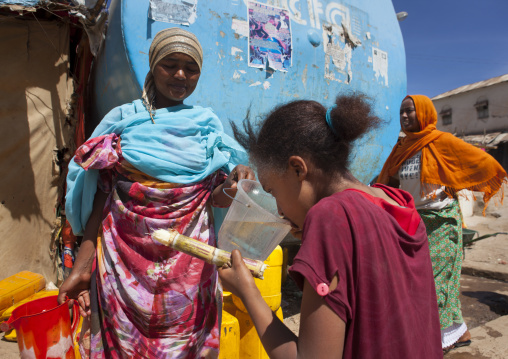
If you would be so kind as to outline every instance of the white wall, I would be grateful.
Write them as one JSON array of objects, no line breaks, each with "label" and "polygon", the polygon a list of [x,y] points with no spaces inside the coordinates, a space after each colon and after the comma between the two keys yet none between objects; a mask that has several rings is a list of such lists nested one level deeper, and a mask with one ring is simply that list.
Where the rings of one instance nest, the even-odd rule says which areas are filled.
[{"label": "white wall", "polygon": [[[453,133],[458,136],[467,135],[488,133],[508,130],[508,82],[502,82],[493,85],[461,93],[445,98],[441,98],[433,101],[438,113],[438,121],[437,128],[442,131]],[[474,105],[481,96],[488,100],[489,114],[489,118],[478,119],[477,111]],[[444,126],[442,122],[442,117],[440,113],[445,106],[449,106],[452,110],[452,124]]]}]

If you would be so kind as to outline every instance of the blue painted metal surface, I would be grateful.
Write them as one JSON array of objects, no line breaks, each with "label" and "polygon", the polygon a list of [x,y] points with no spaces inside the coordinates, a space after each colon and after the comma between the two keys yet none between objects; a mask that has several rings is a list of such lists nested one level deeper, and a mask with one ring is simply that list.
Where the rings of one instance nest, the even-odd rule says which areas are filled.
[{"label": "blue painted metal surface", "polygon": [[[316,0],[274,0],[261,2],[289,9],[291,17],[292,45],[292,65],[289,72],[269,71],[248,67],[247,9],[247,0],[198,0],[196,21],[186,28],[197,35],[204,49],[204,62],[202,74],[197,89],[185,102],[192,104],[212,107],[230,132],[229,119],[241,124],[249,106],[253,117],[264,115],[276,105],[298,99],[312,99],[329,106],[340,91],[362,91],[374,99],[376,114],[386,121],[385,125],[358,142],[354,150],[351,170],[361,181],[368,182],[377,174],[397,138],[399,131],[398,109],[406,91],[406,68],[403,41],[392,3],[388,0],[357,0],[353,2]],[[94,119],[98,120],[113,107],[140,97],[142,87],[148,68],[148,50],[154,35],[161,29],[178,25],[153,21],[148,16],[149,0],[111,0],[110,21],[104,48],[97,60],[94,75]]]}]

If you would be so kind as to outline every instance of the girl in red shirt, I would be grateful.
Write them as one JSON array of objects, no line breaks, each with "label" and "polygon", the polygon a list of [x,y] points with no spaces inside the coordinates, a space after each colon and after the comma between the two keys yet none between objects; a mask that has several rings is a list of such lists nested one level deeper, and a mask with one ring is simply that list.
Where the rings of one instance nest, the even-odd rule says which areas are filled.
[{"label": "girl in red shirt", "polygon": [[264,301],[238,251],[233,252],[231,268],[225,267],[219,271],[225,287],[241,298],[253,321],[266,351],[271,358],[419,358],[424,359],[441,358],[440,330],[435,290],[425,226],[416,212],[412,197],[406,192],[381,185],[367,186],[356,179],[347,169],[352,143],[370,129],[379,125],[380,121],[372,112],[371,106],[363,94],[338,96],[335,105],[328,109],[313,101],[296,101],[275,109],[256,131],[247,120],[243,133],[233,126],[236,139],[249,151],[251,162],[257,167],[259,179],[265,190],[275,197],[280,212],[302,236],[302,245],[289,272],[303,291],[299,337],[295,336],[275,315]]}]

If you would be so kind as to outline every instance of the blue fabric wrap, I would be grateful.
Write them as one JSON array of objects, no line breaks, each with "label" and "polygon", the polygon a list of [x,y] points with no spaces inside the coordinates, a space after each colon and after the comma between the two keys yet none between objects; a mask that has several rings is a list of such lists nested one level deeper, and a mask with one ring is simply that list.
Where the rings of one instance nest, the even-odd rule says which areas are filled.
[{"label": "blue fabric wrap", "polygon": [[[107,134],[115,133],[120,136],[123,157],[137,169],[164,182],[186,184],[199,182],[220,169],[228,173],[238,164],[245,164],[249,161],[245,150],[232,138],[224,132],[222,124],[218,118],[210,109],[197,106],[180,105],[156,111],[153,124],[141,100],[137,100],[132,103],[116,107],[107,114],[92,134],[91,138]],[[74,162],[74,158],[70,161],[67,179],[66,208],[66,216],[72,227],[74,234],[82,235],[86,224],[91,214],[100,171],[91,169],[87,171]]]}]

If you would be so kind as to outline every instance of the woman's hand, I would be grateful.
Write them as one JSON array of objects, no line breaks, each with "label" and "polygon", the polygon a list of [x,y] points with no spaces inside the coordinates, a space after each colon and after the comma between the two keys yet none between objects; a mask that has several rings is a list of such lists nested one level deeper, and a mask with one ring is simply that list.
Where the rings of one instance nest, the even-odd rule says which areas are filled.
[{"label": "woman's hand", "polygon": [[259,290],[255,284],[252,274],[246,266],[242,258],[240,251],[233,249],[231,257],[231,266],[225,265],[221,268],[219,268],[219,274],[223,286],[226,291],[229,291],[242,300],[253,293],[259,293]]},{"label": "woman's hand", "polygon": [[90,293],[89,295],[93,263],[95,259],[95,252],[97,244],[97,236],[102,220],[102,212],[109,194],[98,190],[94,198],[93,209],[85,228],[82,242],[79,250],[71,273],[61,286],[58,297],[58,301],[60,304],[64,302],[66,297],[73,300],[78,300],[81,316],[85,317],[91,314],[90,305]]},{"label": "woman's hand", "polygon": [[82,317],[86,317],[91,314],[90,303],[90,293],[89,295],[90,285],[91,273],[77,273],[77,270],[73,270],[67,279],[63,283],[60,288],[58,298],[58,303],[60,304],[66,301],[66,297],[73,300],[77,300],[79,305],[80,314]]},{"label": "woman's hand", "polygon": [[250,167],[242,165],[237,165],[231,172],[228,176],[226,180],[223,184],[223,188],[228,189],[237,189],[237,184],[241,179],[245,179],[256,180],[254,172]]},{"label": "woman's hand", "polygon": [[[232,201],[231,197],[234,197],[236,193],[237,183],[242,179],[256,180],[254,172],[250,167],[242,165],[237,165],[231,172],[228,176],[224,183],[219,186],[214,190],[213,195],[213,201],[212,205],[219,207],[229,207]],[[230,197],[224,194],[223,190],[225,190]]]}]

